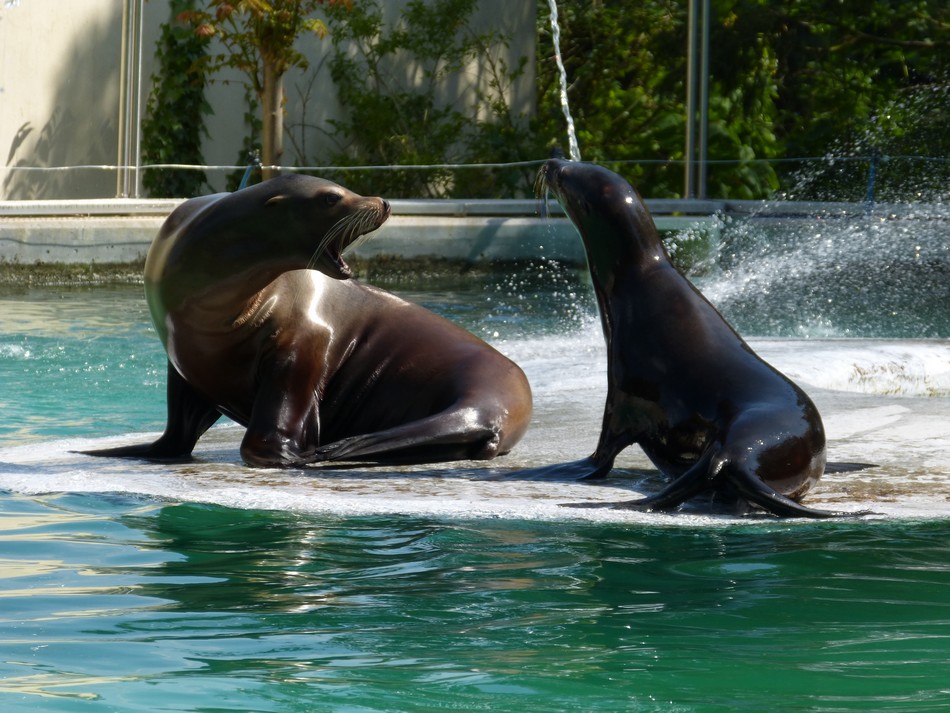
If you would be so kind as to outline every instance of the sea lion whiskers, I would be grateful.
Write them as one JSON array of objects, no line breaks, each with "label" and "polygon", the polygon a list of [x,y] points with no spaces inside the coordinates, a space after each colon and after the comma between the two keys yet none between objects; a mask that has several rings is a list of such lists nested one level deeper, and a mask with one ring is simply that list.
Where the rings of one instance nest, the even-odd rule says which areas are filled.
[{"label": "sea lion whiskers", "polygon": [[536,175],[533,187],[535,195],[538,199],[542,199],[546,200],[548,196],[547,170],[545,165],[543,165]]},{"label": "sea lion whiskers", "polygon": [[372,229],[361,232],[357,237],[347,244],[343,251],[345,253],[349,253],[356,249],[361,245],[369,240],[372,236]]},{"label": "sea lion whiskers", "polygon": [[546,165],[543,165],[536,175],[533,188],[534,188],[535,196],[538,202],[538,215],[542,218],[548,218],[550,213],[549,206],[552,196],[552,192],[551,187],[548,181],[548,173],[546,169]]},{"label": "sea lion whiskers", "polygon": [[341,253],[346,253],[350,252],[369,240],[372,236],[374,231],[378,229],[388,217],[388,205],[384,203],[384,206],[373,206],[358,214],[365,223],[359,227],[356,236],[346,241],[342,244]]},{"label": "sea lion whiskers", "polygon": [[351,227],[357,217],[358,213],[348,213],[341,218],[328,229],[321,240],[317,245],[309,262],[308,268],[313,268],[317,261],[328,248],[332,244]]},{"label": "sea lion whiskers", "polygon": [[319,259],[331,245],[336,244],[338,249],[338,255],[353,249],[363,242],[369,239],[371,233],[379,227],[385,219],[386,213],[381,207],[369,206],[347,215],[331,227],[315,250],[308,267],[313,268]]}]

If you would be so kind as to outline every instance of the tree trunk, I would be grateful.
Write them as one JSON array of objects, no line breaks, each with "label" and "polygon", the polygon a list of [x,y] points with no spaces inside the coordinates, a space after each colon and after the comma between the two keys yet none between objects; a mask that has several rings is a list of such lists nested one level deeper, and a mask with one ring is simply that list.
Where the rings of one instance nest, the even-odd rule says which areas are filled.
[{"label": "tree trunk", "polygon": [[[278,71],[272,62],[265,59],[263,70],[263,94],[261,98],[263,117],[263,133],[262,164],[266,167],[279,165],[283,151],[283,111],[282,107],[283,91],[283,74]],[[266,180],[278,174],[278,169],[264,168],[262,172],[262,179]]]}]

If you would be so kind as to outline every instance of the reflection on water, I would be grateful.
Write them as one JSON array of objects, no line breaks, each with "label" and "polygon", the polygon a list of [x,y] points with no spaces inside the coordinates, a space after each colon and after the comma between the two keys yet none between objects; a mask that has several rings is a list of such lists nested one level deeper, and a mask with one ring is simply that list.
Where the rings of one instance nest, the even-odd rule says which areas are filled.
[{"label": "reflection on water", "polygon": [[330,518],[183,504],[162,506],[118,498],[60,496],[37,499],[5,498],[0,516],[13,518],[0,537],[7,559],[26,563],[56,558],[58,569],[20,567],[0,581],[8,592],[0,625],[0,693],[28,702],[37,696],[95,701],[102,710],[145,710],[159,702],[166,708],[250,710],[512,710],[517,704],[541,711],[659,710],[657,702],[670,702],[680,710],[770,710],[778,695],[787,706],[818,711],[940,710],[950,630],[950,559],[944,523],[785,526],[781,524],[714,529],[593,526],[497,521],[442,522],[421,518]]},{"label": "reflection on water", "polygon": [[150,330],[149,318],[142,285],[98,285],[92,286],[33,288],[0,287],[0,335],[20,334],[30,336],[93,338],[130,332],[138,336]]}]

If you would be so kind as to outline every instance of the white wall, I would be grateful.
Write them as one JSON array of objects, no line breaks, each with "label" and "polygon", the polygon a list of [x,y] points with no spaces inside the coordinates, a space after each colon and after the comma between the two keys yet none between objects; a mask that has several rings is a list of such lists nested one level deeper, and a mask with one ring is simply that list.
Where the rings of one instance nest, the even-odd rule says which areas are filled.
[{"label": "white wall", "polygon": [[[89,169],[34,171],[25,168],[56,168],[66,166],[117,166],[120,162],[120,97],[123,91],[122,72],[123,9],[130,0],[22,0],[8,8],[0,3],[0,200],[100,198],[122,195],[116,170]],[[311,72],[293,72],[286,78],[286,122],[289,128],[301,124],[329,128],[328,120],[340,114],[328,67],[314,73],[331,46],[330,39],[300,38],[299,47],[311,60]],[[475,21],[513,36],[507,62],[513,67],[522,53],[529,57],[529,70],[510,97],[515,112],[531,111],[534,101],[535,4],[492,1],[480,5]],[[236,81],[226,85],[222,74],[206,94],[215,112],[207,118],[209,134],[203,147],[207,165],[230,165],[238,162],[244,134],[244,93],[237,74],[230,75]],[[168,20],[169,8],[163,0],[143,2],[142,109],[155,66],[154,51],[162,23]],[[285,165],[325,161],[331,151],[325,136],[318,128],[292,129],[306,148],[304,156],[298,156],[291,141],[285,140]],[[224,171],[208,174],[216,190],[224,187]],[[405,0],[391,0],[390,14],[395,18]],[[462,91],[458,97],[445,97],[445,101],[472,101]],[[312,82],[310,102],[300,101]],[[471,107],[473,117],[479,108]]]},{"label": "white wall", "polygon": [[[3,165],[50,166],[115,163],[117,155],[118,82],[120,45],[121,5],[113,0],[73,0],[67,4],[59,0],[21,0],[19,5],[0,8],[0,156]],[[3,198],[46,198],[63,193],[76,197],[114,195],[115,173],[96,171],[41,173],[10,172],[5,170],[0,175]]]}]

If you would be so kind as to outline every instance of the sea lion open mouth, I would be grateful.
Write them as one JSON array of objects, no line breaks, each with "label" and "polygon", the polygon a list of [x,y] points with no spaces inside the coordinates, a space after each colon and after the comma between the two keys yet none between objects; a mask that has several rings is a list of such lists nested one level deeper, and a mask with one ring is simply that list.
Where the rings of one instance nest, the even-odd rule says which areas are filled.
[{"label": "sea lion open mouth", "polygon": [[360,244],[369,239],[372,233],[380,227],[391,215],[391,207],[389,202],[381,198],[364,198],[366,205],[346,215],[326,232],[311,261],[312,267],[338,279],[347,279],[352,277],[352,270],[342,257],[344,253],[351,252]]},{"label": "sea lion open mouth", "polygon": [[319,266],[320,271],[332,277],[339,279],[348,279],[352,277],[352,269],[344,260],[339,247],[329,247],[317,258],[315,266]]}]

